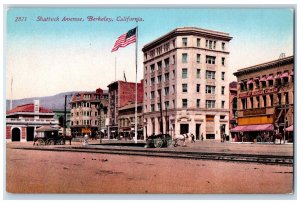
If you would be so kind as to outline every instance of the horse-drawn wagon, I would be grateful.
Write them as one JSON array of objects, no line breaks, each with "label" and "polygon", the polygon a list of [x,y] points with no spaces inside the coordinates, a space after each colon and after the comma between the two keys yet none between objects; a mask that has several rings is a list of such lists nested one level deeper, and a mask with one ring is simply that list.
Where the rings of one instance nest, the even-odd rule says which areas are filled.
[{"label": "horse-drawn wagon", "polygon": [[146,143],[147,147],[156,147],[154,148],[168,147],[172,145],[172,137],[168,134],[162,134],[154,135],[154,134],[150,136],[146,139]]},{"label": "horse-drawn wagon", "polygon": [[59,133],[59,128],[57,127],[47,126],[43,126],[41,127],[36,129],[36,133],[34,140],[34,144],[32,145],[59,145],[64,144],[64,142],[63,135],[62,137]]}]

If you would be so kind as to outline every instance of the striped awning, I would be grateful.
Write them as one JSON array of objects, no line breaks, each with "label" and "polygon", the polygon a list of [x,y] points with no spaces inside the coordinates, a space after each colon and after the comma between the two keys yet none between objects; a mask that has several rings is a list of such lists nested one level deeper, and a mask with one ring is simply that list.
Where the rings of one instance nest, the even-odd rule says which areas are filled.
[{"label": "striped awning", "polygon": [[264,131],[273,131],[274,129],[274,128],[273,124],[262,124],[260,125],[250,125],[242,126],[238,126],[232,129],[231,128],[231,132],[247,132]]}]

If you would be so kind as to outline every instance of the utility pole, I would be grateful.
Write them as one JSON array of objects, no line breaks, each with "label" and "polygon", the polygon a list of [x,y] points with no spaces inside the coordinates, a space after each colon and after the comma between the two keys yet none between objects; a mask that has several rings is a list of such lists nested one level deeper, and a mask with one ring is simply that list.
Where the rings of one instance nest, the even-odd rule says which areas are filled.
[{"label": "utility pole", "polygon": [[162,135],[163,133],[163,119],[162,106],[161,91],[160,89],[159,93],[160,101],[160,113],[161,117],[160,124],[160,131]]},{"label": "utility pole", "polygon": [[102,143],[101,128],[101,111],[103,107],[103,104],[100,102],[102,101],[100,101],[98,109],[99,111],[99,130],[100,144]]},{"label": "utility pole", "polygon": [[64,116],[63,131],[63,135],[65,139],[66,136],[66,107],[67,99],[67,95],[65,95],[64,111]]}]

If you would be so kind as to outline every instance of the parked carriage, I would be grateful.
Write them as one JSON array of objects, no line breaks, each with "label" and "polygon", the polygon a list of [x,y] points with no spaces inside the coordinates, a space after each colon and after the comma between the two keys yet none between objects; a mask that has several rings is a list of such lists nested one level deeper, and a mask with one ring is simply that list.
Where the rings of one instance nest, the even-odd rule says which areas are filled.
[{"label": "parked carriage", "polygon": [[154,148],[168,147],[172,145],[172,137],[168,134],[160,134],[156,135],[152,135],[150,136],[146,139],[146,143],[147,147],[156,147]]},{"label": "parked carriage", "polygon": [[47,126],[43,126],[41,127],[36,129],[36,133],[34,140],[34,144],[32,145],[39,145],[37,146],[44,145],[60,145],[64,144],[64,139],[62,135],[60,134],[59,133],[59,127]]}]

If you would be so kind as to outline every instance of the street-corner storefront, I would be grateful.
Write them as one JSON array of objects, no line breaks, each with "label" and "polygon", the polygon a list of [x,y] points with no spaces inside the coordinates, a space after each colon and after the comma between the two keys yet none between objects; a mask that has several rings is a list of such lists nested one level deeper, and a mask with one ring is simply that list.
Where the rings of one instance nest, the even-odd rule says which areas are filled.
[{"label": "street-corner storefront", "polygon": [[283,142],[293,142],[294,105],[293,103],[294,99],[294,56],[286,57],[282,54],[279,59],[246,68],[241,69],[234,73],[238,80],[237,96],[238,98],[238,116],[237,121],[238,125],[230,131],[234,136],[234,141],[265,142],[269,142],[278,139],[283,140]]}]

